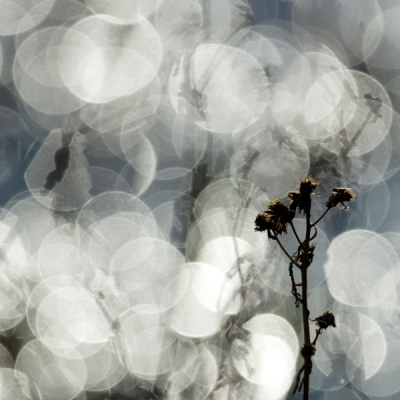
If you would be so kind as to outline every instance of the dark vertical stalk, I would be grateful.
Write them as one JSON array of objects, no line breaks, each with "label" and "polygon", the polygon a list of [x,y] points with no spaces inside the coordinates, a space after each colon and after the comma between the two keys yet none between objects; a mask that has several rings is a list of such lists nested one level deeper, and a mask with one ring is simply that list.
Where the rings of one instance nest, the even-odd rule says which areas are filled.
[{"label": "dark vertical stalk", "polygon": [[[302,262],[301,272],[302,280],[302,313],[303,321],[304,343],[304,349],[310,349],[311,345],[309,322],[309,316],[307,292],[308,292],[308,283],[307,274],[310,263],[309,259],[310,241],[311,230],[310,213],[310,208],[306,212],[306,236],[303,243]],[[311,364],[312,366],[311,356],[309,351],[305,351],[303,355],[304,359],[303,391],[303,400],[308,400],[309,396],[309,379],[311,372]]]},{"label": "dark vertical stalk", "polygon": [[[267,205],[267,210],[258,214],[255,220],[255,230],[260,232],[267,231],[269,239],[275,240],[283,252],[289,259],[289,273],[292,288],[291,292],[295,299],[296,308],[302,305],[302,316],[304,343],[300,352],[303,362],[296,376],[293,391],[293,396],[298,391],[303,391],[303,400],[309,400],[310,384],[310,377],[312,370],[312,359],[316,351],[316,342],[323,329],[336,326],[334,314],[327,310],[320,316],[314,319],[309,318],[310,313],[308,307],[308,269],[313,260],[315,244],[310,242],[318,235],[316,226],[333,207],[342,204],[344,209],[348,209],[344,202],[352,201],[355,196],[350,188],[343,187],[333,188],[328,200],[325,204],[327,208],[315,222],[311,223],[311,200],[313,193],[319,182],[310,177],[301,180],[299,188],[287,193],[290,200],[289,207],[278,199],[271,200]],[[285,248],[279,239],[279,235],[286,233],[289,225],[291,226],[294,234],[299,245],[296,252],[291,256]],[[306,221],[306,232],[303,242],[299,237],[293,223],[296,210],[304,213]],[[293,273],[293,266],[297,266],[301,271],[301,284],[296,284]],[[311,343],[309,320],[313,322],[318,326],[315,338]],[[302,286],[302,291],[301,297],[296,286]],[[312,236],[312,228],[315,232]]]}]

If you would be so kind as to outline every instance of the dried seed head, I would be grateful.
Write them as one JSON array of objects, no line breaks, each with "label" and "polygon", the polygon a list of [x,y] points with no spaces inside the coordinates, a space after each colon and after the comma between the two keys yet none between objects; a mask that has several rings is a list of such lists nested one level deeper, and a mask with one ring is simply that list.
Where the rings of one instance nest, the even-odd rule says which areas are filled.
[{"label": "dried seed head", "polygon": [[279,212],[285,209],[287,209],[287,206],[280,200],[276,198],[275,198],[271,200],[270,200],[267,206],[268,209],[275,212]]},{"label": "dried seed head", "polygon": [[264,212],[260,212],[257,216],[255,220],[255,231],[263,232],[264,231],[273,229],[273,225],[270,216]]},{"label": "dried seed head", "polygon": [[342,204],[344,209],[348,209],[348,207],[343,203],[346,202],[353,201],[355,197],[355,195],[351,188],[340,187],[342,188],[333,188],[330,196],[328,200],[325,204],[329,209],[334,207],[338,205],[339,203]]},{"label": "dried seed head", "polygon": [[315,179],[310,176],[301,181],[299,190],[301,194],[309,194],[313,193],[317,186],[319,185],[320,181],[315,180]]},{"label": "dried seed head", "polygon": [[319,328],[324,329],[328,328],[330,326],[336,328],[336,323],[334,314],[328,310],[325,310],[325,311],[321,316],[316,318],[315,321],[316,324]]},{"label": "dried seed head", "polygon": [[288,223],[292,221],[294,217],[294,213],[281,201],[278,199],[273,199],[267,204],[268,209],[266,213],[272,216],[280,219],[284,222]]},{"label": "dried seed head", "polygon": [[285,204],[278,199],[274,199],[269,202],[267,206],[267,210],[258,214],[255,221],[255,231],[264,231],[266,230],[271,231],[275,234],[287,233],[287,225],[293,220],[294,216],[294,212],[289,209]]},{"label": "dried seed head", "polygon": [[320,182],[309,176],[301,181],[299,188],[294,191],[288,192],[288,196],[290,200],[290,208],[292,211],[299,210],[299,212],[304,211],[304,213],[310,212],[311,204],[311,196],[316,188]]}]

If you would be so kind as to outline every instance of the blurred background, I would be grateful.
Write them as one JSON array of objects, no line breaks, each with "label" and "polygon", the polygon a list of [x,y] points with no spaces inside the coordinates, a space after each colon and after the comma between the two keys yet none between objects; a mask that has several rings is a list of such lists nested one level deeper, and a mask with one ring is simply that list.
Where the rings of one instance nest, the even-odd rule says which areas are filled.
[{"label": "blurred background", "polygon": [[[314,261],[309,270],[309,306],[312,319],[329,309],[336,315],[337,328],[325,330],[318,340],[311,378],[311,399],[398,399],[400,388],[400,208],[396,202],[400,195],[400,103],[400,6],[397,0],[14,0],[0,0],[0,400],[160,399],[267,400],[290,398],[303,342],[300,310],[294,305],[287,261],[276,243],[254,230],[254,219],[273,197],[288,203],[287,192],[297,188],[301,179],[310,175],[321,180],[312,208],[313,221],[323,213],[332,187],[350,186],[357,195],[349,210],[333,208],[319,224]],[[291,232],[281,239],[290,255],[298,249]],[[305,234],[305,222],[300,214],[294,221],[298,233]]]}]

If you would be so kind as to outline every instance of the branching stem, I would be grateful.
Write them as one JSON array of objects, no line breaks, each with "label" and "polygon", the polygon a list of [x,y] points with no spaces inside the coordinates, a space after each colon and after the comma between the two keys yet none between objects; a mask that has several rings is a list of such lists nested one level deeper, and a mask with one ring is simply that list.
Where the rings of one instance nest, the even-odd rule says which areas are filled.
[{"label": "branching stem", "polygon": [[[327,310],[320,316],[315,319],[310,319],[310,312],[308,308],[308,269],[313,261],[316,244],[314,240],[318,234],[317,224],[323,219],[330,209],[336,206],[345,202],[352,201],[355,195],[350,188],[342,187],[333,188],[326,205],[326,209],[315,222],[311,223],[311,206],[313,193],[319,183],[310,176],[302,180],[298,189],[287,193],[291,204],[286,205],[278,199],[271,200],[267,205],[268,209],[258,214],[255,221],[256,231],[267,231],[269,239],[275,240],[283,252],[290,261],[289,268],[289,274],[291,281],[291,292],[295,299],[295,305],[302,308],[302,319],[304,342],[300,352],[303,362],[296,376],[293,393],[303,391],[303,400],[309,400],[310,382],[310,377],[312,370],[312,359],[316,351],[316,343],[323,330],[329,327],[336,327],[334,314]],[[278,236],[286,232],[289,225],[292,229],[298,245],[297,249],[292,255],[285,249]],[[304,213],[306,224],[306,232],[303,240],[301,240],[293,222],[297,210]],[[293,265],[297,266],[301,273],[301,283],[296,283],[293,271]],[[310,326],[310,321],[318,326],[314,340],[311,343]],[[301,285],[301,294],[297,290]],[[370,108],[373,106],[367,104]]]},{"label": "branching stem", "polygon": [[311,227],[314,227],[323,219],[330,209],[331,208],[327,208],[323,214],[313,223],[312,222]]},{"label": "branching stem", "polygon": [[279,239],[276,235],[271,235],[271,237],[274,241],[275,239],[279,245],[281,249],[288,258],[289,258],[290,262],[297,266],[298,268],[302,268],[301,267],[290,255],[286,250],[282,244]]},{"label": "branching stem", "polygon": [[302,243],[299,237],[292,221],[291,220],[290,224],[294,234],[300,246],[302,245]]},{"label": "branching stem", "polygon": [[316,227],[317,226],[313,226],[312,224],[312,228],[313,227],[315,231],[314,235],[309,239],[312,240],[313,240],[317,237],[318,231]]},{"label": "branching stem", "polygon": [[[307,271],[311,262],[309,257],[311,232],[310,211],[310,207],[305,211],[306,217],[306,235],[301,247],[302,248],[301,259],[302,295],[302,315],[303,323],[304,345],[303,349],[308,350],[302,352],[302,356],[304,360],[303,365],[298,374],[303,374],[303,378],[299,387],[303,389],[303,399],[308,400],[309,396],[309,380],[312,367],[312,363],[311,359],[313,354],[309,351],[312,347],[311,344],[309,322],[309,315],[307,294],[308,286]],[[298,386],[298,382],[301,376],[298,376],[296,386]]]},{"label": "branching stem", "polygon": [[302,301],[301,296],[297,290],[297,287],[294,279],[293,270],[293,264],[292,261],[289,265],[289,275],[291,279],[292,287],[292,293],[295,298],[295,303],[296,307],[299,307],[300,303],[302,303]]},{"label": "branching stem", "polygon": [[312,343],[315,347],[318,338],[319,336],[322,332],[322,328],[320,326],[316,331],[316,335]]}]

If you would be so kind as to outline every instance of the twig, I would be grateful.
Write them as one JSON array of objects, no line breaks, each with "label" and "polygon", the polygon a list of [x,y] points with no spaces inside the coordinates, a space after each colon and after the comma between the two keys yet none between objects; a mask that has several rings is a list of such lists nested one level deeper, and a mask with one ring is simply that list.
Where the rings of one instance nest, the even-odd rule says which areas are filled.
[{"label": "twig", "polygon": [[312,343],[315,347],[318,338],[319,336],[322,332],[323,328],[321,327],[319,327],[316,331],[316,335]]},{"label": "twig", "polygon": [[301,375],[303,372],[305,368],[305,364],[303,364],[303,365],[298,372],[296,376],[296,382],[294,388],[292,392],[293,397],[294,396],[297,390],[301,391],[301,387],[302,385],[299,387]]},{"label": "twig", "polygon": [[302,243],[299,237],[292,221],[291,220],[290,224],[294,233],[295,236],[297,240],[301,247]]},{"label": "twig", "polygon": [[298,309],[299,306],[301,302],[302,304],[302,301],[301,296],[297,290],[296,284],[294,279],[293,270],[293,265],[292,261],[289,265],[289,274],[291,279],[292,285],[292,292],[291,292],[295,298],[295,304]]},{"label": "twig", "polygon": [[271,235],[270,238],[277,241],[277,242],[284,253],[289,259],[291,263],[292,263],[298,267],[298,268],[302,268],[301,267],[289,254],[286,250],[281,243],[279,239],[276,235]]},{"label": "twig", "polygon": [[327,208],[323,214],[313,223],[312,222],[311,227],[315,227],[323,218],[328,212],[330,209],[331,208]]},{"label": "twig", "polygon": [[313,240],[317,237],[318,231],[316,227],[317,226],[312,226],[315,230],[315,231],[314,235],[309,239],[312,240]]}]

